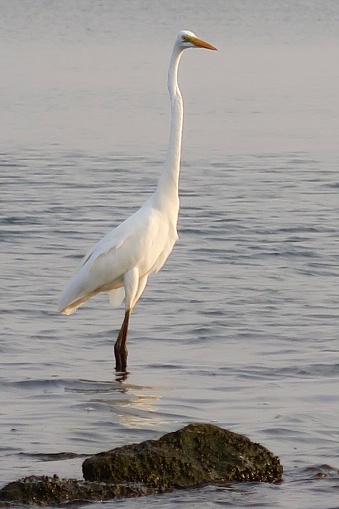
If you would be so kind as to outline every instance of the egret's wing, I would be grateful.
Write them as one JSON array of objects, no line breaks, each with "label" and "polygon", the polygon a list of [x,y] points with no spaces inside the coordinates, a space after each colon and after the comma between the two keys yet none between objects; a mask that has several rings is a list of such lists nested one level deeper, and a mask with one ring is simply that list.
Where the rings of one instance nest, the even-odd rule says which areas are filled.
[{"label": "egret's wing", "polygon": [[74,313],[76,309],[92,296],[104,290],[109,291],[122,286],[123,284],[122,276],[126,268],[126,263],[118,256],[119,250],[116,246],[122,245],[121,234],[117,235],[112,235],[117,230],[113,230],[94,246],[85,257],[79,269],[73,276],[64,289],[60,297],[59,304],[59,311],[66,315]]},{"label": "egret's wing", "polygon": [[136,213],[101,240],[87,257],[85,263],[86,266],[93,265],[93,271],[97,274],[107,274],[111,267],[119,268],[119,274],[111,275],[110,281],[120,277],[128,270],[137,266],[140,277],[160,270],[172,250],[177,238],[176,224],[171,225],[166,216],[164,217],[161,212],[147,203]]},{"label": "egret's wing", "polygon": [[[157,210],[152,207],[148,201],[142,208],[98,242],[85,257],[80,268],[75,274],[62,293],[59,304],[59,310],[64,314],[71,314],[82,304],[91,297],[99,292],[115,290],[122,287],[124,274],[133,267],[138,267],[140,278],[160,268],[158,261],[159,257],[163,258],[164,247],[166,252],[166,259],[169,253],[168,246],[163,246],[168,242],[168,224]],[[114,302],[118,301],[114,296]]]}]

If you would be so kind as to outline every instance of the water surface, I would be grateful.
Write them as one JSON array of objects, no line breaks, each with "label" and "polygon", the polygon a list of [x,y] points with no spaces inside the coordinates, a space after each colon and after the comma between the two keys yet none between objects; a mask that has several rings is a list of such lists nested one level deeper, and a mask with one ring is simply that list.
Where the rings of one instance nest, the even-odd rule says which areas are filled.
[{"label": "water surface", "polygon": [[[339,163],[338,138],[338,30],[339,8],[336,1],[297,3],[255,1],[215,2],[207,7],[201,2],[145,5],[141,2],[62,2],[56,3],[3,1],[1,5],[1,70],[2,112],[0,149],[1,181],[1,437],[1,485],[28,474],[58,474],[62,477],[80,477],[83,457],[106,449],[159,436],[194,421],[211,422],[246,435],[278,454],[285,468],[283,483],[274,486],[251,484],[196,490],[119,503],[127,507],[204,507],[336,508],[338,485],[338,263]],[[155,188],[166,148],[169,119],[166,77],[169,55],[177,30],[190,28],[219,48],[218,54],[193,50],[184,54],[179,75],[185,103],[185,117],[179,229],[180,240],[163,270],[151,280],[132,317],[129,340],[129,377],[121,384],[114,377],[113,345],[124,311],[110,309],[105,295],[92,300],[73,317],[60,317],[56,311],[59,293],[89,247],[110,229],[132,213]],[[68,459],[52,455],[63,452],[79,455]]]}]

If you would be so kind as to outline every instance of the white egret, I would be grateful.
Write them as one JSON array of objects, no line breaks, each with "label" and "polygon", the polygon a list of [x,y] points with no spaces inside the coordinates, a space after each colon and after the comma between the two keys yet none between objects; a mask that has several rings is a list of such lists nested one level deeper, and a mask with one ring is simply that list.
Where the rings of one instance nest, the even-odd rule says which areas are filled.
[{"label": "white egret", "polygon": [[183,51],[187,48],[205,48],[211,50],[217,50],[214,46],[198,38],[192,32],[184,30],[179,33],[175,42],[168,70],[168,88],[171,105],[171,123],[168,149],[163,169],[155,192],[138,211],[110,232],[96,244],[84,258],[81,266],[65,288],[60,297],[59,310],[62,314],[69,315],[91,297],[101,292],[108,292],[111,305],[116,307],[125,300],[125,316],[114,347],[117,371],[125,372],[127,365],[127,334],[130,314],[144,290],[150,274],[161,269],[172,250],[178,238],[177,225],[179,206],[178,185],[180,166],[183,117],[183,103],[177,80],[179,62]]}]

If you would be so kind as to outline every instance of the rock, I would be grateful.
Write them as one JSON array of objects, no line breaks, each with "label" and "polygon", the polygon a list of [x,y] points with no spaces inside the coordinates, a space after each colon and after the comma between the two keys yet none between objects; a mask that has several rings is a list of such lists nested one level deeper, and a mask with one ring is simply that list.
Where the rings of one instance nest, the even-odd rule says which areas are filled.
[{"label": "rock", "polygon": [[41,476],[30,476],[10,483],[0,490],[0,507],[7,503],[17,503],[29,505],[35,504],[41,506],[63,504],[63,503],[97,501],[109,500],[117,498],[122,498],[142,496],[159,493],[159,491],[140,485],[129,486],[128,484],[121,485],[85,482],[85,481],[73,479],[60,479],[55,474],[53,477]]},{"label": "rock", "polygon": [[248,481],[276,482],[281,480],[283,469],[279,459],[262,446],[254,443],[245,437],[209,424],[190,424],[184,428],[165,435],[158,440],[151,440],[114,449],[110,451],[97,454],[84,461],[83,470],[85,481],[73,479],[58,479],[60,477],[32,476],[10,483],[0,490],[0,505],[11,503],[46,505],[51,505],[69,502],[80,502],[157,494],[177,488],[189,488],[209,484],[221,484]]},{"label": "rock", "polygon": [[83,477],[88,481],[123,483],[143,483],[151,487],[163,490],[193,487],[205,484],[251,481],[274,482],[281,480],[283,469],[278,458],[274,456],[263,446],[251,442],[248,438],[210,424],[202,424],[198,423],[189,425],[182,429],[165,435],[158,440],[151,440],[114,449],[110,451],[97,454],[85,460],[83,464]]}]

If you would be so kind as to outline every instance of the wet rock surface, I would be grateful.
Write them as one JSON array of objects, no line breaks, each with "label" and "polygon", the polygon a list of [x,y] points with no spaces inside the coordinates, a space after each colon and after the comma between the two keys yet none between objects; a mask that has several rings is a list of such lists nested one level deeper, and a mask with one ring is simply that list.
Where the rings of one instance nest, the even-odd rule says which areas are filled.
[{"label": "wet rock surface", "polygon": [[278,459],[262,446],[251,442],[248,438],[210,424],[191,424],[182,429],[165,435],[158,440],[151,440],[136,444],[129,445],[106,452],[96,454],[83,462],[83,474],[85,479],[90,481],[113,482],[117,483],[128,482],[141,482],[153,487],[164,489],[193,487],[201,484],[251,481],[274,482],[281,479],[282,468]]},{"label": "wet rock surface", "polygon": [[0,490],[0,506],[5,507],[12,503],[17,503],[29,505],[35,504],[42,506],[63,504],[67,502],[78,502],[101,501],[122,498],[134,497],[155,494],[159,492],[146,486],[122,484],[121,485],[89,482],[73,479],[61,479],[55,475],[53,477],[41,476],[30,476],[10,483]]},{"label": "wet rock surface", "polygon": [[260,444],[253,443],[246,437],[212,425],[199,423],[189,425],[182,429],[165,435],[158,440],[151,440],[118,448],[92,456],[83,462],[83,473],[85,481],[81,480],[31,476],[9,484],[0,490],[0,500],[4,503],[16,501],[25,504],[53,505],[73,501],[107,500],[116,498],[141,496],[160,493],[178,488],[189,488],[209,484],[222,484],[247,481],[270,482],[277,482],[281,480],[283,469],[278,458]]}]

